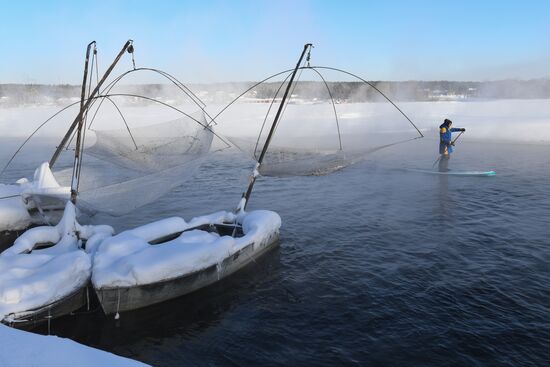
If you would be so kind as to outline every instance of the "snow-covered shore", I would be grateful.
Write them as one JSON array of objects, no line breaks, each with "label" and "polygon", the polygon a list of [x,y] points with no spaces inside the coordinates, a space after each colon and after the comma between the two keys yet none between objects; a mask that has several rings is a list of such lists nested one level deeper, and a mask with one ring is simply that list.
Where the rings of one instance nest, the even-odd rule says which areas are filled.
[{"label": "snow-covered shore", "polygon": [[54,336],[45,336],[14,329],[0,324],[0,366],[5,367],[53,367],[77,365],[80,367],[96,367],[100,366],[119,367],[130,367],[147,366],[146,364],[96,349],[82,345],[71,340]]}]

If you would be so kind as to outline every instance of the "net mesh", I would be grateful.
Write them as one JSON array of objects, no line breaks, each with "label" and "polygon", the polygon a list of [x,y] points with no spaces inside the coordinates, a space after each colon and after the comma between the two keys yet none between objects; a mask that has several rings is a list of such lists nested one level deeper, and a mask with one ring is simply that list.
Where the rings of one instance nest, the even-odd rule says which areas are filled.
[{"label": "net mesh", "polygon": [[[191,178],[206,157],[213,140],[213,132],[208,128],[204,128],[207,124],[203,113],[167,122],[127,129],[93,131],[97,141],[90,147],[85,149],[77,202],[78,206],[88,212],[102,212],[114,215],[121,215],[156,200]],[[57,178],[70,184],[71,171],[70,169],[55,173]]]},{"label": "net mesh", "polygon": [[[265,176],[275,176],[280,177],[289,176],[312,175],[321,175],[328,174],[343,168],[357,161],[362,156],[357,152],[347,152],[342,149],[332,149],[317,150],[310,148],[299,148],[296,144],[287,146],[277,145],[270,145],[270,146],[259,169],[260,173]],[[262,146],[256,146],[256,141],[252,139],[242,138],[230,138],[231,142],[258,160]]]}]

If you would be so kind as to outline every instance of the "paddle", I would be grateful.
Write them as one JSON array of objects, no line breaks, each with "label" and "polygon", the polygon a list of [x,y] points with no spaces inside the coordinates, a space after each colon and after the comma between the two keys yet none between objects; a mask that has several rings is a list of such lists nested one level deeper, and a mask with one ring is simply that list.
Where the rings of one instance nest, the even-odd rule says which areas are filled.
[{"label": "paddle", "polygon": [[461,131],[451,143],[451,145],[453,145],[454,146],[459,137],[465,132],[463,131]]},{"label": "paddle", "polygon": [[[450,145],[454,146],[459,137],[465,132],[463,131],[461,131],[455,138],[455,139],[451,141]],[[440,161],[441,157],[441,155],[440,155],[437,160],[433,163],[432,168]]]}]

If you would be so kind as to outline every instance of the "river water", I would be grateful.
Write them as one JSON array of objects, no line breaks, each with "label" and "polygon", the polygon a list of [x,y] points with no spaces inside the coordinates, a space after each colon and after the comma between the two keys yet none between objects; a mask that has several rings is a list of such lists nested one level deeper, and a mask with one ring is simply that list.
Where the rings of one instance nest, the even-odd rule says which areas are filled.
[{"label": "river water", "polygon": [[[550,359],[550,233],[549,218],[550,146],[463,140],[448,164],[451,170],[496,170],[495,177],[465,177],[427,174],[413,170],[430,169],[437,155],[438,141],[426,139],[399,145],[371,154],[367,160],[327,176],[313,177],[259,178],[248,209],[271,209],[282,216],[280,247],[239,273],[212,286],[169,302],[122,315],[117,321],[98,310],[53,320],[50,333],[158,366],[310,365],[505,366],[544,366]],[[172,215],[190,217],[236,206],[252,164],[236,155],[213,154],[194,179],[161,200],[124,217],[95,216],[92,221],[112,224],[120,230]]]}]

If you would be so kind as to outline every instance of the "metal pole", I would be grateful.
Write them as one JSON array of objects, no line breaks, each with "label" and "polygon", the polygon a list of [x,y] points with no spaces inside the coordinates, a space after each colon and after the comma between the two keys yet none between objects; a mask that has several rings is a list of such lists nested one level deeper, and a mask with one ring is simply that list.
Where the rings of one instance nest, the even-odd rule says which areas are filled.
[{"label": "metal pole", "polygon": [[82,119],[85,110],[87,110],[94,101],[94,97],[98,92],[101,86],[110,74],[126,50],[131,46],[133,42],[132,40],[128,40],[123,47],[111,65],[107,70],[102,78],[97,85],[88,98],[86,102],[82,107],[75,119],[69,128],[68,132],[64,136],[49,162],[51,169],[57,160],[59,155],[75,129]]},{"label": "metal pole", "polygon": [[[76,142],[75,157],[73,165],[73,172],[71,184],[71,201],[76,204],[76,200],[78,183],[77,184],[78,178],[77,173],[80,160],[80,156],[81,134],[83,122],[84,118],[81,118],[78,124],[77,137]],[[88,44],[86,54],[85,64],[83,78],[81,96],[80,110],[82,111],[84,106],[85,100],[85,95],[87,83],[88,70],[89,66],[89,58],[92,45],[95,45],[96,41],[93,41]]]},{"label": "metal pole", "polygon": [[310,43],[304,45],[304,48],[290,79],[280,104],[272,125],[256,165],[250,179],[248,187],[246,191],[243,195],[237,211],[245,210],[253,188],[256,179],[259,174],[258,170],[262,163],[274,133],[278,122],[280,118],[287,98],[298,70],[307,51],[313,45]]}]

